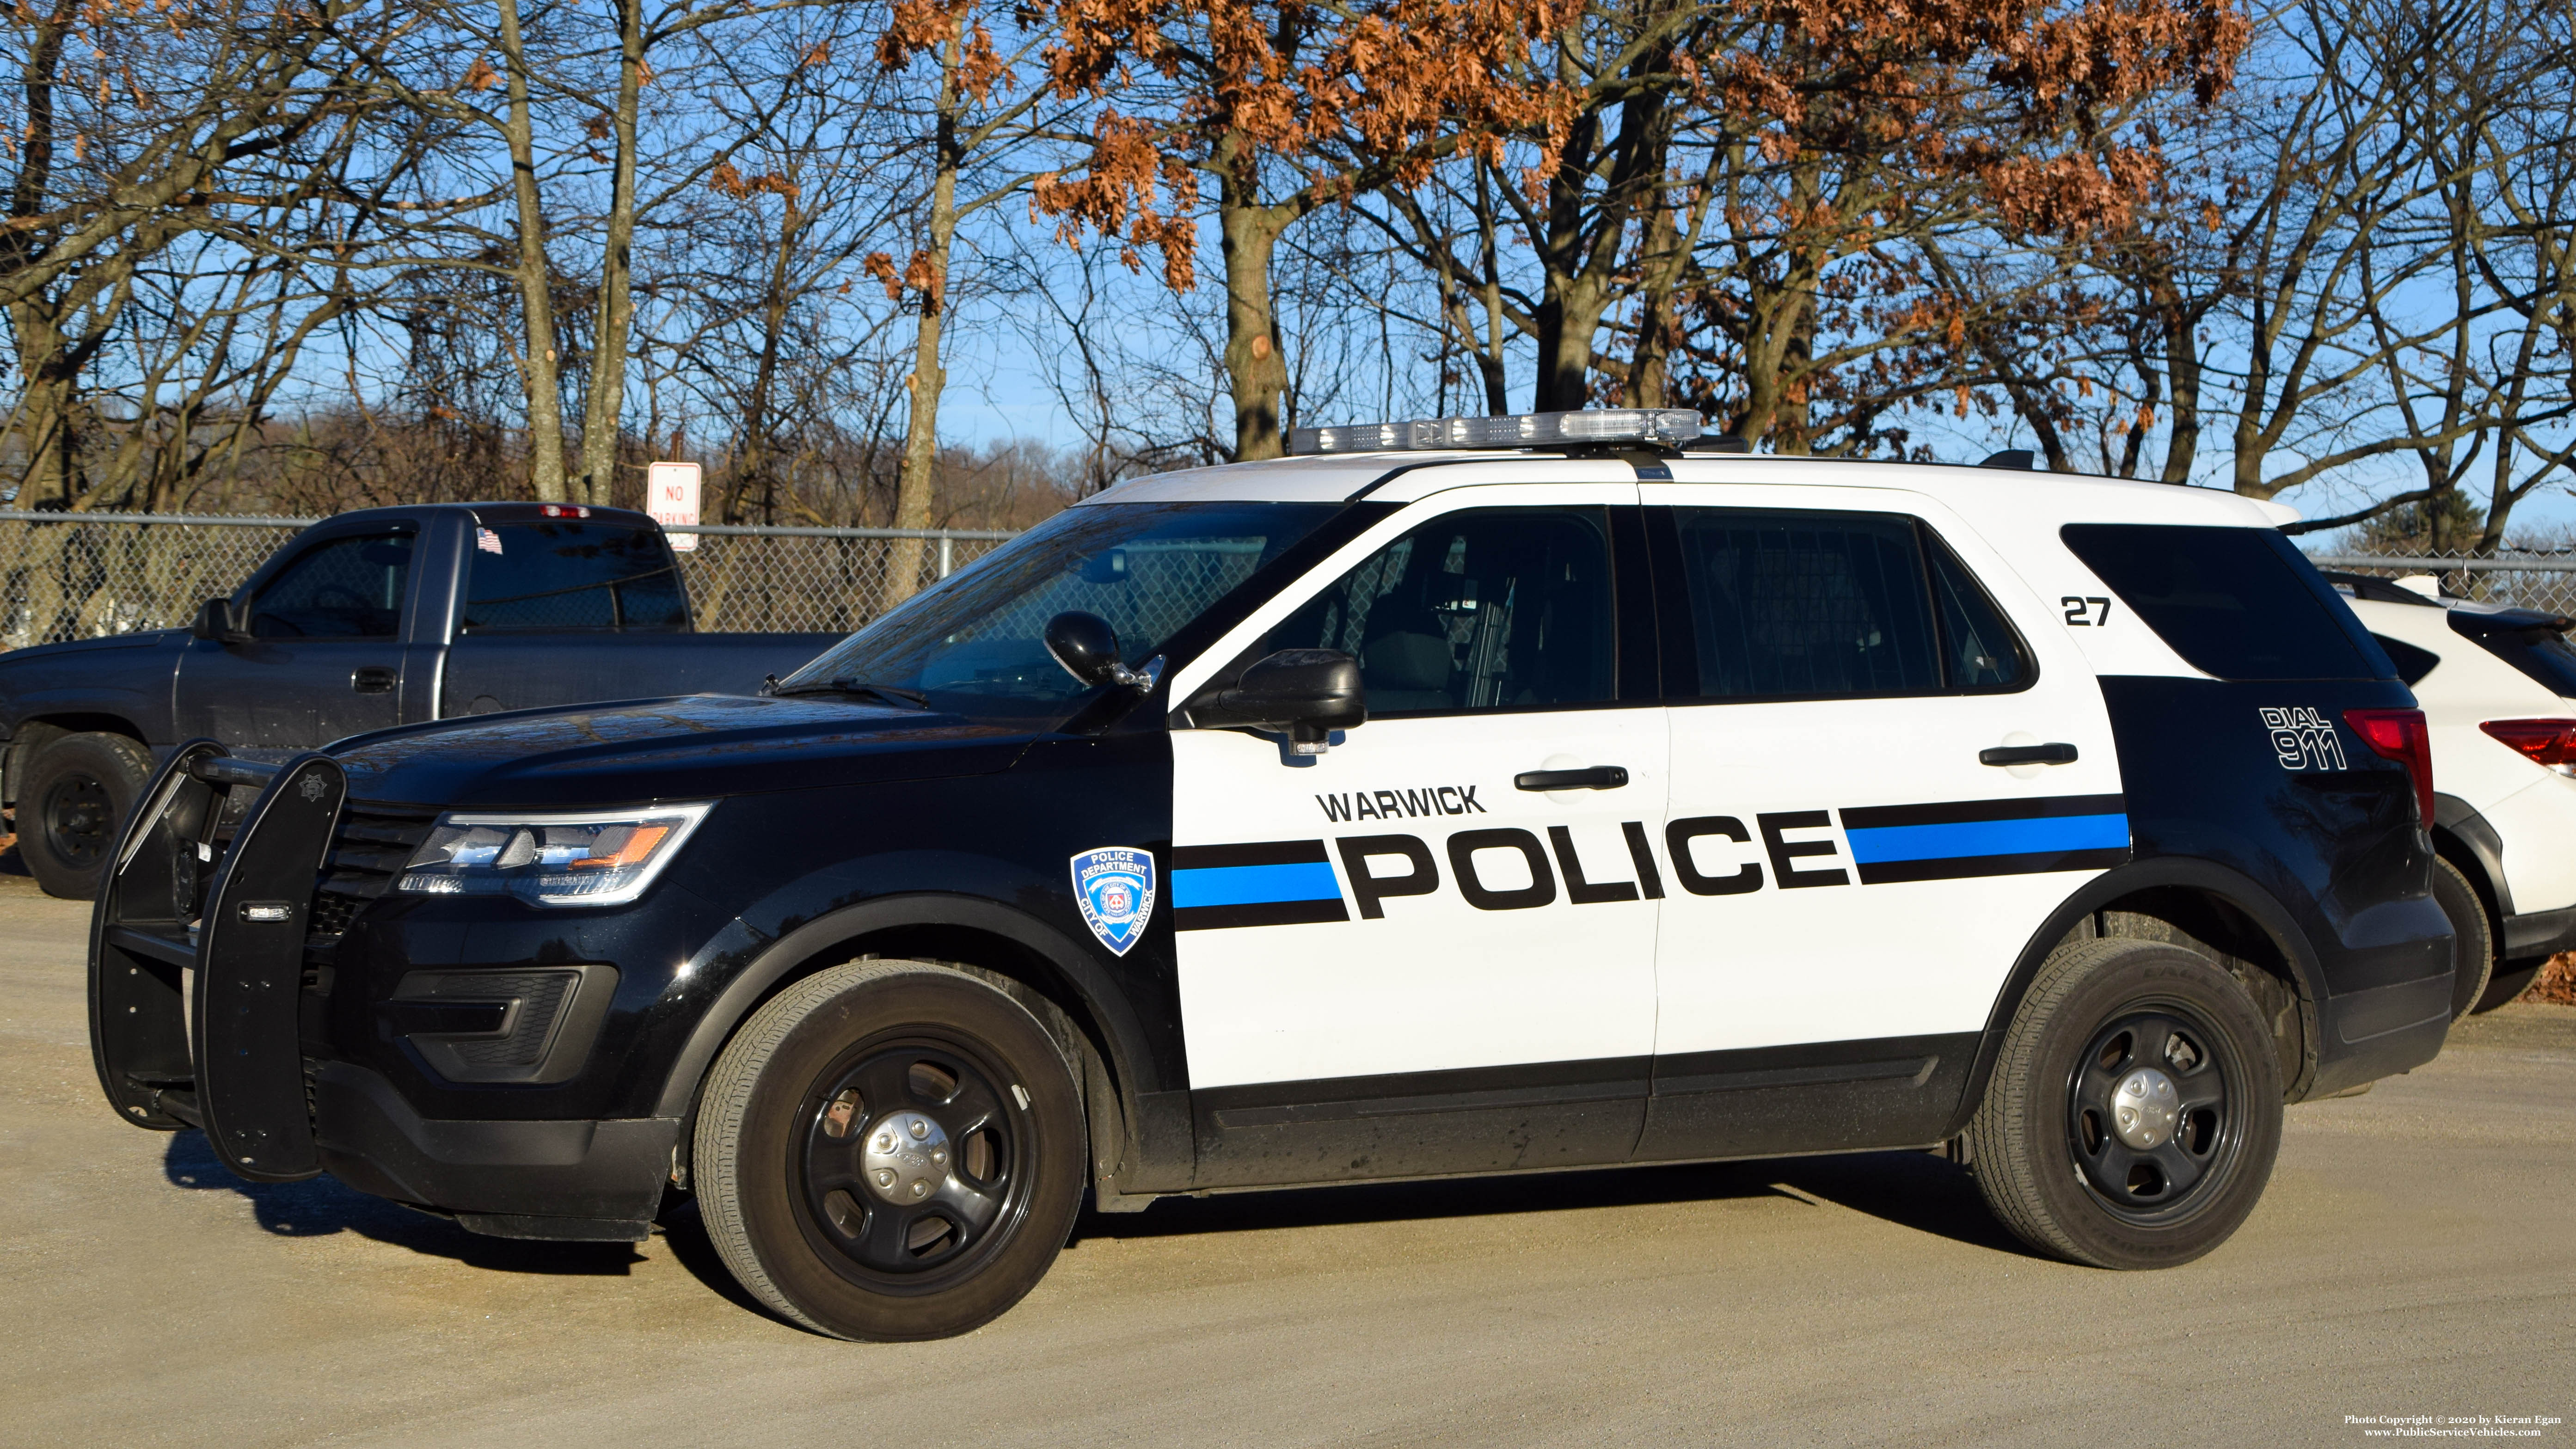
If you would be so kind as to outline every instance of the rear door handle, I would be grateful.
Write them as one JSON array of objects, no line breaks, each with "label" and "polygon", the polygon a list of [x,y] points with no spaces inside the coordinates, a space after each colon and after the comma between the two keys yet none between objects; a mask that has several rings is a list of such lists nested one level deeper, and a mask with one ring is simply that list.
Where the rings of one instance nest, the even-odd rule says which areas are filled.
[{"label": "rear door handle", "polygon": [[2023,746],[2002,746],[1983,749],[1978,754],[1979,763],[1989,766],[2008,766],[2024,764],[2065,764],[2078,760],[2078,749],[2073,743],[2055,742]]},{"label": "rear door handle", "polygon": [[1538,770],[1519,773],[1513,779],[1518,790],[1540,792],[1577,789],[1611,789],[1624,787],[1630,778],[1623,766],[1601,766],[1580,769]]},{"label": "rear door handle", "polygon": [[391,692],[398,682],[398,672],[391,668],[375,666],[357,668],[352,675],[352,687],[355,692],[365,694]]}]

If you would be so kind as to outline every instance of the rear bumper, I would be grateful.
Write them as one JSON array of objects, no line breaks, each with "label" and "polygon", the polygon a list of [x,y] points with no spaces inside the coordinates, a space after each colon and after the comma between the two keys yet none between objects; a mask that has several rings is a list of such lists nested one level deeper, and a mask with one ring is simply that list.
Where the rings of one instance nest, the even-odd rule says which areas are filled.
[{"label": "rear bumper", "polygon": [[2565,951],[2576,950],[2576,906],[2509,916],[2502,921],[2501,959],[2508,963],[2541,960]]},{"label": "rear bumper", "polygon": [[327,1062],[312,1067],[314,1133],[324,1169],[361,1191],[453,1214],[467,1228],[500,1236],[640,1242],[659,1204],[681,1125],[677,1118],[537,1121],[436,1120],[421,1118],[382,1075],[348,1063]]},{"label": "rear bumper", "polygon": [[2321,1050],[2308,1097],[2327,1096],[2383,1077],[2405,1072],[2434,1058],[2444,1044],[2451,1018],[2453,977],[2447,974],[2329,997],[2320,1007]]},{"label": "rear bumper", "polygon": [[2446,1038],[2452,1009],[2454,939],[2447,919],[2428,895],[2379,902],[2343,920],[2339,937],[2320,939],[2323,997],[2319,1003],[2316,1069],[2303,1097],[2314,1098],[2409,1070],[2437,1056]]}]

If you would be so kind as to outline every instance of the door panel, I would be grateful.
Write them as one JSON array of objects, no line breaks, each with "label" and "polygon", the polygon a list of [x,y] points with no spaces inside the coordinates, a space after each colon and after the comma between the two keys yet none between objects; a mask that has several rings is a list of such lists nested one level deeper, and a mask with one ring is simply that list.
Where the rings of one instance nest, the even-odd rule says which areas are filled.
[{"label": "door panel", "polygon": [[414,537],[406,532],[334,537],[309,544],[249,600],[249,644],[193,641],[181,659],[176,694],[180,736],[209,735],[238,750],[279,756],[399,722],[403,657],[401,624],[411,585]]},{"label": "door panel", "polygon": [[[1294,756],[1281,739],[1239,730],[1176,729],[1172,897],[1187,1051],[1207,1183],[1271,1182],[1624,1159],[1635,1138],[1653,1035],[1656,869],[1648,845],[1663,816],[1666,742],[1661,710],[1618,699],[1620,644],[1608,504],[1632,501],[1634,487],[1588,485],[1540,490],[1478,488],[1476,499],[1557,506],[1454,508],[1427,502],[1387,522],[1308,583],[1294,610],[1221,645],[1247,662],[1280,647],[1338,647],[1361,658],[1372,716],[1321,756]],[[1596,771],[1592,788],[1517,787],[1531,771]]]},{"label": "door panel", "polygon": [[[2098,684],[2072,645],[1976,537],[1929,498],[1874,490],[1672,486],[1649,490],[1650,501],[1703,512],[1651,513],[1661,565],[1681,576],[1661,596],[1688,657],[1668,656],[1673,748],[1670,848],[1677,885],[1667,901],[1658,957],[1657,1099],[1641,1156],[1682,1155],[1738,1136],[1743,1099],[1726,1097],[1725,1064],[1757,1049],[1811,1047],[1861,1146],[1875,1129],[1905,1141],[1956,1098],[1959,1042],[1973,1045],[2014,962],[2044,918],[2088,877],[2126,857],[2129,839],[2113,740]],[[1982,764],[1981,752],[2047,744],[2074,747],[2068,763]],[[1875,1038],[1910,1038],[1907,1052],[1871,1053]],[[1953,1050],[1913,1050],[1925,1038],[1950,1039]],[[1836,1075],[1833,1062],[1858,1063],[1862,1076]]]}]

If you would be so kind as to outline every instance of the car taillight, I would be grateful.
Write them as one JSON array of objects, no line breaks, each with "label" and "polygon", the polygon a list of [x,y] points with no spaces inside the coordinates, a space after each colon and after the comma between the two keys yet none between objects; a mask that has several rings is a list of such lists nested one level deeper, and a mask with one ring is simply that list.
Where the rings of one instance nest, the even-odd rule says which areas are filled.
[{"label": "car taillight", "polygon": [[2576,765],[2576,719],[2510,719],[2483,722],[2480,727],[2487,734],[2543,766],[2560,767]]},{"label": "car taillight", "polygon": [[2424,714],[2418,709],[2349,709],[2342,714],[2346,723],[2375,753],[2405,765],[2414,786],[2420,822],[2429,828],[2434,818],[2434,785],[2428,726]]},{"label": "car taillight", "polygon": [[552,504],[543,504],[539,510],[541,516],[547,518],[589,518],[590,510],[587,506]]}]

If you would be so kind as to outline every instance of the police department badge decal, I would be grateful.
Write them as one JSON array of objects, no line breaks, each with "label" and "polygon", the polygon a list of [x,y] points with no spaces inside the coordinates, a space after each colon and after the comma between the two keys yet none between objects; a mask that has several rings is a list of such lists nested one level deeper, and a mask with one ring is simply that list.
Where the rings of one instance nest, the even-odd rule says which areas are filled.
[{"label": "police department badge decal", "polygon": [[1154,865],[1150,853],[1136,849],[1103,846],[1071,857],[1072,878],[1079,910],[1094,935],[1115,954],[1122,956],[1142,937],[1156,900]]}]

